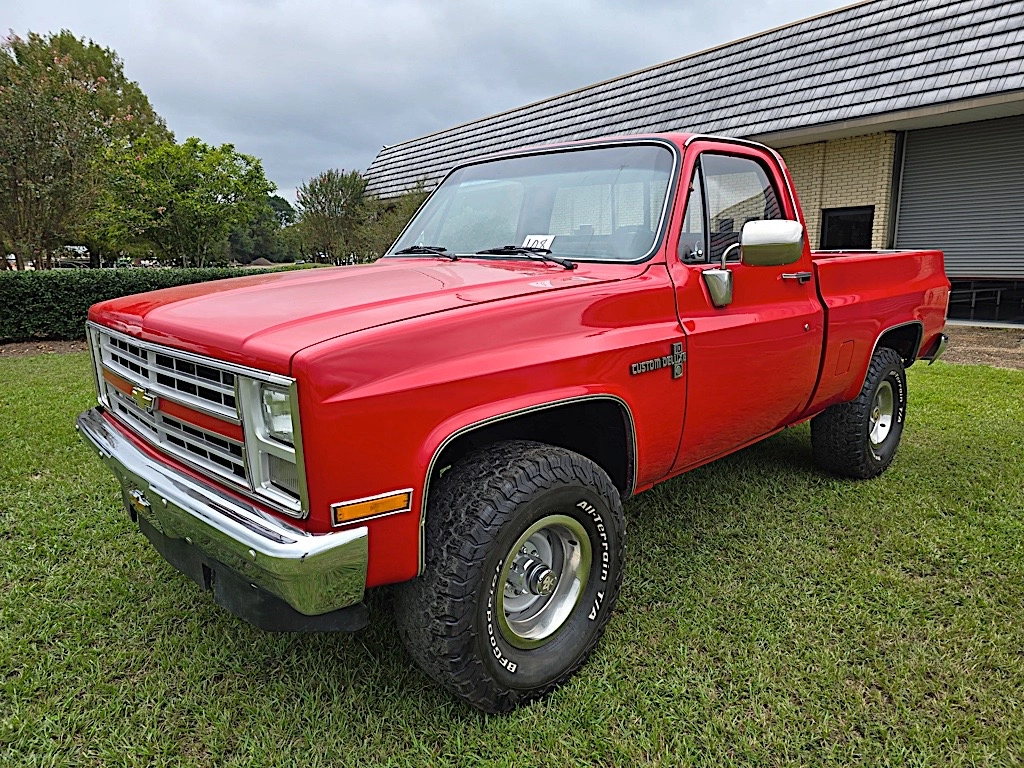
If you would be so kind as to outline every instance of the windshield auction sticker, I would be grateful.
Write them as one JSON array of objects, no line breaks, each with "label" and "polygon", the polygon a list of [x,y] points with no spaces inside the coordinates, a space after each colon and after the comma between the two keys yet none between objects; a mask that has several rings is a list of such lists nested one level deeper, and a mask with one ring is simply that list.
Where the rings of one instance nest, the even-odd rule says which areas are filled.
[{"label": "windshield auction sticker", "polygon": [[556,235],[527,235],[524,240],[522,247],[531,248],[537,248],[550,249]]}]

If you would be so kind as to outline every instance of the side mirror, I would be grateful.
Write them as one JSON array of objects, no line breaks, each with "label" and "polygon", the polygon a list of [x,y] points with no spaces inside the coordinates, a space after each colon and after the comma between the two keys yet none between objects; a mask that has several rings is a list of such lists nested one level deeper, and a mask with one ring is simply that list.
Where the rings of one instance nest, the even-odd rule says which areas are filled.
[{"label": "side mirror", "polygon": [[[732,303],[733,293],[733,271],[724,266],[725,258],[723,254],[723,266],[718,268],[711,268],[702,270],[701,275],[710,296],[713,305],[717,308],[725,307]],[[726,252],[737,247],[739,245],[733,245]]]},{"label": "side mirror", "polygon": [[743,227],[740,239],[742,262],[752,266],[778,266],[791,264],[799,261],[803,252],[803,227],[799,222],[786,220],[758,220],[747,222]]},{"label": "side mirror", "polygon": [[742,262],[751,266],[780,266],[795,263],[801,258],[803,251],[803,227],[799,222],[784,220],[757,220],[746,223],[741,231],[740,242],[729,246],[722,254],[720,267],[701,270],[701,274],[714,306],[720,308],[730,305],[733,297],[733,273],[727,266],[727,260],[734,249],[740,249]]}]

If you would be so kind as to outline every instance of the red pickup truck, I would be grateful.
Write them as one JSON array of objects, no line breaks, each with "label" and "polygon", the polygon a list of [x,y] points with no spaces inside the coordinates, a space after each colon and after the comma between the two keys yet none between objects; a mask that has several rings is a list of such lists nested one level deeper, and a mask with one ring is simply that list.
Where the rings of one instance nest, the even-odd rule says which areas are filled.
[{"label": "red pickup truck", "polygon": [[949,289],[940,252],[811,253],[791,177],[776,151],[751,142],[699,135],[667,134],[571,143],[472,160],[452,171],[427,200],[387,255],[372,265],[278,273],[182,287],[108,301],[91,308],[88,329],[100,405],[78,417],[78,429],[118,477],[128,512],[162,555],[232,612],[270,631],[355,630],[366,624],[365,590],[394,584],[396,621],[411,656],[434,678],[481,710],[504,711],[546,694],[580,668],[602,635],[619,593],[625,552],[623,500],[656,484],[809,419],[814,462],[848,478],[874,478],[892,462],[907,416],[906,366],[942,354]]}]

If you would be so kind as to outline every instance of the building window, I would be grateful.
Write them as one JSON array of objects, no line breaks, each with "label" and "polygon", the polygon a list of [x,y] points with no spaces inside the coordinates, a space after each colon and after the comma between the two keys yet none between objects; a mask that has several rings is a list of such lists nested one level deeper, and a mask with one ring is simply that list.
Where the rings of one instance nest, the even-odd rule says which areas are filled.
[{"label": "building window", "polygon": [[864,206],[866,207],[822,209],[821,250],[866,250],[871,248],[874,206]]}]

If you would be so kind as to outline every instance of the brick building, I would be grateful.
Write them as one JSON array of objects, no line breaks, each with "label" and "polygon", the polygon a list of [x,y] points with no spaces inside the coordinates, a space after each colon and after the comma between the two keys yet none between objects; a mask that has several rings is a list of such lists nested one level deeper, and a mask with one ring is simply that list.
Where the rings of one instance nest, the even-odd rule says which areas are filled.
[{"label": "brick building", "polygon": [[947,253],[947,271],[955,283],[951,315],[980,320],[1024,321],[1024,3],[1019,0],[870,0],[525,106],[384,148],[367,171],[370,191],[386,196],[400,193],[424,177],[431,186],[462,159],[522,146],[602,136],[664,131],[689,131],[751,138],[778,148],[792,171],[806,217],[807,234],[814,248],[940,248]]}]

